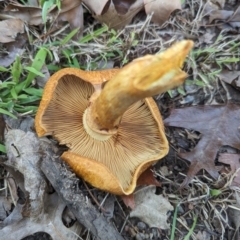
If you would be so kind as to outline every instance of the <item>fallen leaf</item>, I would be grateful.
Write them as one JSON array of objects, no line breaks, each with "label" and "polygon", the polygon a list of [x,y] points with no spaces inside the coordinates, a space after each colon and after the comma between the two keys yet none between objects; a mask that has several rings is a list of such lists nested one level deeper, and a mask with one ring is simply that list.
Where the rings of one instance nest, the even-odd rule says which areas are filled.
[{"label": "fallen leaf", "polygon": [[[154,176],[152,169],[151,171],[151,166],[150,168],[146,169],[140,176],[137,181],[137,186],[149,185],[158,186],[160,187],[161,185],[161,183],[157,181],[157,180]],[[135,207],[135,203],[134,194],[129,194],[131,195],[121,195],[121,198],[126,206],[131,208],[132,209],[136,208]]]},{"label": "fallen leaf", "polygon": [[62,216],[65,208],[66,208],[66,204],[59,198],[56,192],[52,194],[46,194],[45,202],[44,204],[45,208],[43,213],[39,217],[38,221],[33,221],[29,218],[21,218],[20,216],[21,206],[18,205],[18,207],[11,213],[9,217],[15,218],[15,221],[7,221],[12,224],[1,229],[1,240],[22,239],[33,234],[37,232],[44,232],[48,233],[51,237],[51,239],[58,240],[56,239],[62,240],[68,239],[75,240],[79,239],[79,235],[82,229],[82,227],[77,220],[72,226],[68,228],[63,224],[62,220]]},{"label": "fallen leaf", "polygon": [[[233,28],[239,28],[240,26],[240,6],[238,6],[235,11],[231,10],[225,10],[223,9],[221,10],[214,8],[210,11],[209,10],[206,14],[206,16],[209,16],[209,23],[213,23],[214,20],[216,24],[222,23],[226,23],[230,25]],[[212,8],[210,6],[210,4],[208,8]],[[204,11],[206,12],[206,10]]]},{"label": "fallen leaf", "polygon": [[144,185],[148,185],[161,186],[161,183],[157,181],[157,180],[154,176],[154,174],[152,170],[150,169],[152,168],[149,168],[143,172],[140,176],[137,181],[137,185],[140,186]]},{"label": "fallen leaf", "polygon": [[154,22],[160,25],[161,25],[166,21],[167,21],[170,15],[173,11],[177,9],[181,9],[181,0],[170,0],[172,1],[166,0],[144,0],[144,4],[146,13],[149,14],[153,13],[152,20]]},{"label": "fallen leaf", "polygon": [[111,0],[104,0],[100,1],[96,0],[83,0],[83,3],[92,11],[93,15],[97,16],[98,15],[102,15],[106,13],[106,12],[109,8],[109,6],[111,2]]},{"label": "fallen leaf", "polygon": [[31,210],[30,214],[31,218],[38,218],[40,214],[44,208],[44,194],[47,184],[39,169],[39,165],[41,160],[40,149],[40,141],[34,133],[30,132],[25,133],[24,131],[20,130],[12,129],[14,130],[9,130],[5,136],[5,143],[7,152],[8,160],[4,164],[17,170],[24,175],[24,187],[23,191],[27,191],[29,195]]},{"label": "fallen leaf", "polygon": [[167,222],[167,212],[173,210],[173,206],[170,204],[168,200],[161,195],[155,195],[156,187],[152,186],[148,186],[139,190],[134,193],[135,203],[135,208],[131,211],[130,216],[131,217],[137,217],[139,218],[151,227],[154,227],[162,229],[169,229],[169,225]]},{"label": "fallen leaf", "polygon": [[220,80],[221,80],[229,84],[230,84],[237,89],[240,90],[240,71],[233,71],[223,70],[219,75]]},{"label": "fallen leaf", "polygon": [[131,209],[134,209],[135,207],[135,202],[134,195],[133,193],[129,195],[122,195],[120,196],[123,201],[124,204]]},{"label": "fallen leaf", "polygon": [[210,234],[206,231],[198,231],[198,233],[196,235],[196,240],[210,240]]},{"label": "fallen leaf", "polygon": [[211,2],[217,5],[222,9],[223,9],[225,4],[225,0],[211,0]]},{"label": "fallen leaf", "polygon": [[137,1],[135,0],[112,0],[113,3],[118,14],[119,14],[123,15],[127,13],[130,8],[132,4],[135,4],[133,3]]},{"label": "fallen leaf", "polygon": [[13,17],[16,19],[20,19],[26,22],[31,25],[39,25],[43,23],[42,16],[42,9],[39,7],[30,6],[18,4],[8,4],[2,13],[3,13],[6,15],[8,15]]},{"label": "fallen leaf", "polygon": [[24,47],[28,39],[26,34],[18,34],[14,42],[5,43],[4,46],[5,47],[7,51],[1,55],[0,60],[0,66],[7,67],[11,65],[15,60],[17,55],[21,56],[25,50]]},{"label": "fallen leaf", "polygon": [[24,31],[24,22],[20,19],[7,19],[9,20],[0,21],[0,42],[3,43],[13,42],[17,36],[18,33],[23,33]]},{"label": "fallen leaf", "polygon": [[[55,18],[57,23],[64,21],[68,21],[72,29],[79,28],[81,32],[83,29],[83,17],[82,0],[64,0],[62,1],[61,2],[61,9],[59,13],[57,7],[54,8],[50,10],[50,11],[47,15],[47,20],[52,22]],[[4,11],[4,15],[8,15],[15,18],[16,19],[21,19],[21,20],[26,22],[31,25],[39,25],[43,24],[42,13],[42,8],[33,6],[30,6],[18,4],[8,4]]]},{"label": "fallen leaf", "polygon": [[165,125],[186,128],[195,130],[201,133],[201,138],[195,148],[190,152],[182,153],[178,154],[183,158],[191,162],[191,164],[186,178],[183,185],[188,184],[191,180],[201,169],[205,169],[213,178],[217,178],[219,176],[218,169],[214,162],[219,148],[224,145],[228,145],[238,149],[240,149],[240,133],[239,129],[240,123],[240,110],[239,105],[233,103],[229,103],[225,105],[215,105],[191,107],[180,109],[174,109],[169,117],[164,120]]},{"label": "fallen leaf", "polygon": [[146,14],[151,14],[153,11],[152,21],[158,24],[162,25],[169,17],[172,12],[177,9],[181,9],[181,0],[174,0],[170,1],[164,0],[115,0],[110,1],[104,0],[106,1],[88,0],[83,0],[84,4],[92,11],[94,17],[101,22],[107,24],[111,28],[119,29],[123,27],[131,22],[133,17],[141,10],[145,9]]},{"label": "fallen leaf", "polygon": [[80,28],[77,34],[77,39],[83,30],[83,13],[82,0],[64,0],[62,1],[61,2],[61,10],[59,14],[57,19],[60,23],[60,21],[65,21],[69,22],[71,30],[72,29]]},{"label": "fallen leaf", "polygon": [[[133,17],[142,9],[144,5],[143,0],[136,0],[130,7],[126,13],[127,14],[119,14],[116,9],[115,6],[112,1],[111,1],[109,5],[105,5],[105,8],[101,7],[100,9],[102,9],[102,14],[96,15],[93,14],[94,18],[95,18],[102,23],[108,24],[107,25],[111,28],[118,29],[123,28],[123,27],[131,22]],[[93,13],[100,12],[94,5],[89,5],[89,1],[84,0],[86,1],[83,2],[90,8]]]},{"label": "fallen leaf", "polygon": [[240,167],[240,154],[226,153],[221,153],[219,156],[218,161],[222,163],[229,164],[231,168],[231,173],[236,175],[231,184],[231,186],[235,186],[239,187],[240,185],[240,170],[238,170]]}]

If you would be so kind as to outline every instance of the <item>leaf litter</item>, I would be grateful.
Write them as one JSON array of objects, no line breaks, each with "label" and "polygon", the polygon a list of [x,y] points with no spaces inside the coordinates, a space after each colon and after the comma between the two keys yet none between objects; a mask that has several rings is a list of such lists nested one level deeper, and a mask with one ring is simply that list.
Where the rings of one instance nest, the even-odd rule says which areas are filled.
[{"label": "leaf litter", "polygon": [[178,154],[183,158],[191,162],[191,164],[186,178],[183,184],[188,184],[191,180],[200,170],[205,169],[213,178],[217,179],[219,175],[218,171],[221,170],[215,164],[215,160],[220,147],[227,145],[240,149],[240,134],[239,130],[240,120],[240,115],[239,106],[233,103],[227,103],[225,106],[218,105],[190,107],[181,109],[174,109],[169,117],[163,121],[167,127],[168,126],[181,127],[195,130],[201,133],[201,139],[193,150],[189,152]]}]

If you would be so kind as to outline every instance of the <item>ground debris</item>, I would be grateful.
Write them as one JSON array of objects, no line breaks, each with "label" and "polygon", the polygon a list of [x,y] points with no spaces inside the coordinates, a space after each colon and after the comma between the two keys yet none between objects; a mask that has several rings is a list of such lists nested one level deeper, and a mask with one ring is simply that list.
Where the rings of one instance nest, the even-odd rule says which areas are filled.
[{"label": "ground debris", "polygon": [[142,188],[134,193],[135,204],[135,208],[130,212],[130,217],[137,217],[139,218],[146,223],[151,227],[154,227],[162,229],[168,229],[170,225],[167,222],[167,212],[173,210],[173,206],[169,203],[167,199],[161,195],[157,195],[155,194],[156,188],[155,186],[149,186]]},{"label": "ground debris", "polygon": [[182,153],[178,154],[183,158],[191,162],[191,164],[186,178],[183,184],[188,184],[193,177],[202,169],[206,169],[212,177],[216,179],[219,175],[218,171],[220,170],[214,163],[219,148],[224,145],[228,145],[238,149],[240,149],[240,143],[239,128],[240,116],[239,105],[230,102],[225,105],[215,105],[191,107],[180,109],[174,109],[169,117],[164,121],[165,125],[169,126],[182,127],[195,130],[201,133],[201,138],[197,145],[191,152]]}]

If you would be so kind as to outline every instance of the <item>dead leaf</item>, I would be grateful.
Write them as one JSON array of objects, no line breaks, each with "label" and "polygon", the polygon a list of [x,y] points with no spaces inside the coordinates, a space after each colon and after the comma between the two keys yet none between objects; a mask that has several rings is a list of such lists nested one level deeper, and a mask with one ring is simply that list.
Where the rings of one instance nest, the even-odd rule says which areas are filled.
[{"label": "dead leaf", "polygon": [[156,187],[152,186],[148,186],[139,190],[134,193],[135,203],[135,208],[131,211],[130,216],[131,217],[137,217],[139,218],[151,227],[154,227],[163,229],[167,229],[169,228],[169,224],[167,222],[167,212],[173,210],[173,206],[168,202],[168,200],[161,195],[155,195]]},{"label": "dead leaf", "polygon": [[235,186],[239,187],[240,185],[240,171],[236,172],[240,167],[240,154],[226,153],[221,153],[219,156],[218,161],[222,163],[229,164],[231,168],[231,173],[236,175],[231,184],[231,186]]},{"label": "dead leaf", "polygon": [[170,15],[173,11],[177,9],[181,9],[181,0],[170,0],[172,1],[166,0],[144,0],[144,4],[146,13],[149,14],[153,13],[152,20],[154,22],[160,25],[161,25],[166,21],[167,21]]},{"label": "dead leaf", "polygon": [[118,14],[123,15],[127,13],[131,6],[136,0],[112,0],[113,3]]},{"label": "dead leaf", "polygon": [[40,148],[40,141],[33,132],[29,132],[25,133],[23,130],[9,130],[5,136],[5,143],[7,152],[8,160],[4,164],[17,170],[24,175],[24,192],[25,190],[29,193],[29,197],[31,208],[30,215],[33,219],[39,217],[44,208],[44,203],[43,201],[44,197],[44,193],[47,186],[46,182],[41,173],[39,169],[40,159],[41,161]]},{"label": "dead leaf", "polygon": [[20,19],[25,22],[26,22],[31,25],[39,25],[43,23],[42,20],[42,11],[40,7],[36,7],[23,5],[19,4],[8,4],[3,13],[6,15],[8,15],[13,17],[16,19]]},{"label": "dead leaf", "polygon": [[181,0],[175,0],[171,1],[163,0],[114,0],[110,1],[83,0],[84,4],[92,11],[94,17],[101,22],[107,24],[111,28],[119,29],[130,23],[133,17],[140,11],[145,8],[146,13],[150,15],[153,11],[153,14],[152,20],[156,23],[161,25],[167,20],[172,12],[177,9],[181,9]]},{"label": "dead leaf", "polygon": [[25,50],[24,47],[28,39],[27,40],[27,36],[24,32],[24,34],[18,34],[14,42],[5,43],[4,46],[5,47],[7,51],[6,52],[1,54],[0,59],[0,66],[7,67],[11,65],[15,60],[17,55],[21,56]]},{"label": "dead leaf", "polygon": [[227,23],[233,28],[239,28],[240,26],[240,6],[238,6],[235,11],[229,10],[223,10],[215,9],[209,12],[206,16],[209,16],[209,21],[211,24],[214,20],[216,23],[216,24],[221,23]]},{"label": "dead leaf", "polygon": [[[63,224],[62,219],[62,215],[66,205],[58,196],[57,193],[52,193],[54,194],[46,195],[45,202],[44,207],[45,205],[44,213],[39,217],[38,221],[33,221],[26,217],[14,222],[10,225],[8,225],[1,229],[1,240],[22,239],[33,234],[37,232],[45,232],[49,234],[53,240],[64,240],[66,239],[77,240],[82,229],[81,225],[76,221],[73,226],[68,228]],[[17,211],[22,211],[20,207],[18,207]],[[15,216],[19,215],[19,212],[14,214]]]},{"label": "dead leaf", "polygon": [[106,12],[109,8],[109,6],[111,2],[111,0],[98,1],[96,0],[83,0],[83,3],[92,11],[93,15],[95,15],[96,16],[105,14]]},{"label": "dead leaf", "polygon": [[124,204],[131,209],[134,209],[135,207],[135,202],[134,195],[133,193],[129,195],[122,195],[120,196]]},{"label": "dead leaf", "polygon": [[148,185],[161,186],[161,183],[157,181],[157,180],[154,176],[154,174],[152,170],[150,169],[152,168],[149,168],[143,172],[140,176],[137,181],[137,185],[139,186]]},{"label": "dead leaf", "polygon": [[3,43],[13,42],[17,36],[18,33],[23,33],[24,31],[24,22],[20,19],[7,19],[9,20],[0,21],[0,42]]},{"label": "dead leaf", "polygon": [[198,231],[198,233],[196,235],[196,240],[210,240],[210,234],[208,232],[204,231]]},{"label": "dead leaf", "polygon": [[[58,10],[57,7],[53,8],[47,15],[48,19],[47,20],[51,22],[56,19],[57,24],[58,23],[64,21],[68,21],[72,29],[79,28],[82,32],[83,28],[83,17],[82,0],[65,0],[61,1],[61,10],[58,14]],[[42,10],[40,7],[30,6],[18,4],[8,4],[4,11],[4,15],[8,15],[13,17],[17,19],[20,19],[26,22],[31,25],[39,25],[43,24],[42,14]]]},{"label": "dead leaf", "polygon": [[79,29],[77,36],[78,38],[79,36],[83,30],[83,13],[82,0],[64,0],[62,1],[61,2],[61,10],[57,18],[58,22],[65,21],[69,22],[71,30],[72,29],[80,28]]},{"label": "dead leaf", "polygon": [[223,9],[225,4],[225,0],[211,0],[211,2],[218,6],[222,9]]},{"label": "dead leaf", "polygon": [[[102,15],[93,15],[96,19],[102,23],[103,23],[107,24],[110,28],[119,29],[123,28],[123,27],[131,22],[133,17],[142,9],[144,5],[143,0],[138,0],[133,4],[131,5],[126,14],[123,15],[118,13],[116,10],[115,5],[111,2],[107,10],[101,11],[104,12]],[[88,1],[84,1],[85,4],[90,8],[90,5],[88,5]],[[98,12],[94,6],[94,9],[91,9],[94,12]]]},{"label": "dead leaf", "polygon": [[220,80],[221,80],[229,84],[230,84],[237,89],[240,90],[240,71],[233,71],[223,70],[219,75]]},{"label": "dead leaf", "polygon": [[[137,181],[137,186],[149,185],[158,186],[160,187],[161,185],[161,183],[157,181],[157,180],[154,176],[152,169],[151,171],[151,166],[150,168],[146,169],[140,176]],[[122,195],[120,196],[126,206],[131,208],[132,209],[136,208],[135,207],[135,203],[134,194],[129,194],[131,195]]]},{"label": "dead leaf", "polygon": [[191,163],[187,176],[183,184],[188,184],[193,177],[202,169],[206,169],[213,178],[217,178],[219,169],[214,162],[219,148],[224,145],[228,145],[238,149],[240,149],[240,134],[239,130],[240,122],[240,112],[239,105],[231,103],[224,105],[215,105],[191,107],[180,109],[174,109],[169,117],[164,121],[165,125],[170,126],[181,127],[198,131],[202,134],[200,140],[196,146],[191,152],[181,153],[179,155],[191,162]]}]

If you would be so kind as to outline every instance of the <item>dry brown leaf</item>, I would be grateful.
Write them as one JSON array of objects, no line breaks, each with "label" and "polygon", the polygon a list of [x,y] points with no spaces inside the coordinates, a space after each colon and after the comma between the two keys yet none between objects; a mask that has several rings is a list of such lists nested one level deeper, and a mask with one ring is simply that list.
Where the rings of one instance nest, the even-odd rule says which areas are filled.
[{"label": "dry brown leaf", "polygon": [[[209,21],[211,24],[214,20],[216,23],[216,24],[223,23],[225,23],[229,24],[232,28],[239,28],[240,26],[240,6],[238,6],[235,11],[229,10],[221,10],[213,8],[205,14],[207,15],[205,16],[209,15]],[[209,5],[208,7],[210,10],[212,6]]]},{"label": "dry brown leaf", "polygon": [[92,11],[93,15],[97,16],[100,15],[105,14],[108,9],[111,2],[111,0],[104,0],[100,1],[96,0],[83,0],[83,3]]},{"label": "dry brown leaf", "polygon": [[19,4],[8,4],[6,8],[4,10],[4,14],[7,15],[11,16],[17,19],[21,19],[22,21],[26,22],[31,25],[39,25],[43,23],[42,20],[42,11],[40,7],[27,6]]},{"label": "dry brown leaf", "polygon": [[152,14],[153,12],[152,21],[160,25],[162,25],[169,17],[172,12],[177,9],[181,9],[181,0],[170,0],[172,1],[166,0],[144,0],[145,10],[147,14]]},{"label": "dry brown leaf", "polygon": [[111,28],[119,29],[130,23],[133,17],[140,11],[145,8],[146,13],[150,15],[153,11],[153,15],[152,20],[156,23],[161,25],[167,20],[172,12],[177,9],[181,9],[181,0],[174,0],[170,1],[164,0],[120,0],[105,1],[102,2],[94,0],[86,1],[88,0],[83,0],[86,6],[92,11],[95,18],[101,22],[107,24]]},{"label": "dry brown leaf", "polygon": [[[78,28],[80,29],[79,34],[83,31],[83,13],[82,0],[63,0],[61,3],[61,10],[59,15],[58,16],[58,21],[65,21],[69,22],[71,30],[72,29]],[[54,15],[54,12],[53,13]]]},{"label": "dry brown leaf", "polygon": [[[129,8],[126,14],[122,15],[118,14],[118,13],[115,8],[115,5],[111,2],[107,11],[102,15],[94,15],[95,18],[102,23],[108,24],[107,25],[111,28],[118,29],[123,28],[123,27],[131,22],[133,17],[143,8],[144,4],[143,5],[143,0],[138,0]],[[86,6],[87,5],[87,1],[85,1]]]},{"label": "dry brown leaf", "polygon": [[135,202],[134,195],[133,193],[129,195],[122,195],[120,196],[124,204],[131,209],[134,209],[135,207]]},{"label": "dry brown leaf", "polygon": [[[140,176],[137,181],[137,186],[149,185],[158,186],[160,187],[161,185],[161,183],[157,181],[157,180],[154,176],[153,171],[152,173],[151,168],[149,168],[143,172]],[[131,208],[132,209],[136,208],[135,207],[135,203],[134,194],[129,194],[131,195],[121,195],[121,197],[123,201],[126,206]]]},{"label": "dry brown leaf", "polygon": [[20,19],[9,19],[0,22],[0,42],[3,43],[13,42],[17,36],[18,33],[23,33],[24,31],[24,22]]},{"label": "dry brown leaf", "polygon": [[[239,158],[240,160],[240,154],[223,153],[219,155],[218,161],[222,163],[229,164],[231,168],[231,173],[236,175],[231,184],[231,186],[235,186],[239,187],[240,185],[240,170],[238,170],[240,167],[240,163]],[[225,172],[226,172],[225,168],[224,171]]]},{"label": "dry brown leaf", "polygon": [[115,10],[116,8],[117,13],[123,15],[127,13],[131,6],[136,0],[112,0],[112,1],[115,6]]},{"label": "dry brown leaf", "polygon": [[[77,28],[81,29],[82,31],[83,25],[83,17],[82,0],[63,0],[61,3],[61,10],[59,14],[58,11],[57,7],[53,8],[47,15],[49,21],[57,20],[57,22],[66,21],[68,21],[72,29]],[[42,14],[42,10],[40,7],[30,6],[18,4],[8,4],[4,11],[4,15],[8,15],[18,19],[20,19],[26,22],[31,25],[39,25],[43,24]]]},{"label": "dry brown leaf", "polygon": [[191,164],[186,178],[183,185],[188,184],[193,177],[202,169],[206,169],[213,178],[217,178],[219,169],[214,162],[218,151],[221,146],[228,145],[238,149],[240,149],[240,137],[239,133],[240,119],[240,109],[238,104],[229,103],[226,105],[221,105],[199,106],[173,110],[170,116],[164,121],[165,125],[170,126],[181,127],[198,131],[202,133],[201,138],[197,145],[191,152],[181,153],[180,156],[191,162]]},{"label": "dry brown leaf", "polygon": [[27,40],[27,36],[24,32],[24,34],[20,34],[16,37],[14,42],[5,43],[4,46],[7,49],[6,54],[2,54],[0,58],[0,66],[7,67],[11,65],[15,60],[17,55],[21,56],[25,50],[24,47],[28,39]]},{"label": "dry brown leaf", "polygon": [[167,212],[173,210],[173,206],[170,204],[168,200],[161,195],[155,195],[156,187],[152,186],[148,186],[148,187],[143,188],[135,192],[134,196],[135,200],[135,208],[131,211],[130,216],[131,217],[137,217],[149,225],[149,227],[156,227],[162,229],[167,229],[169,228],[169,224],[167,222]]},{"label": "dry brown leaf", "polygon": [[219,75],[220,80],[221,80],[229,84],[230,84],[237,89],[240,90],[240,71],[235,71],[223,70]]},{"label": "dry brown leaf", "polygon": [[151,168],[149,168],[143,172],[138,179],[137,184],[139,186],[148,185],[161,186],[161,183],[157,181],[157,180],[154,176],[153,172],[152,172]]}]

